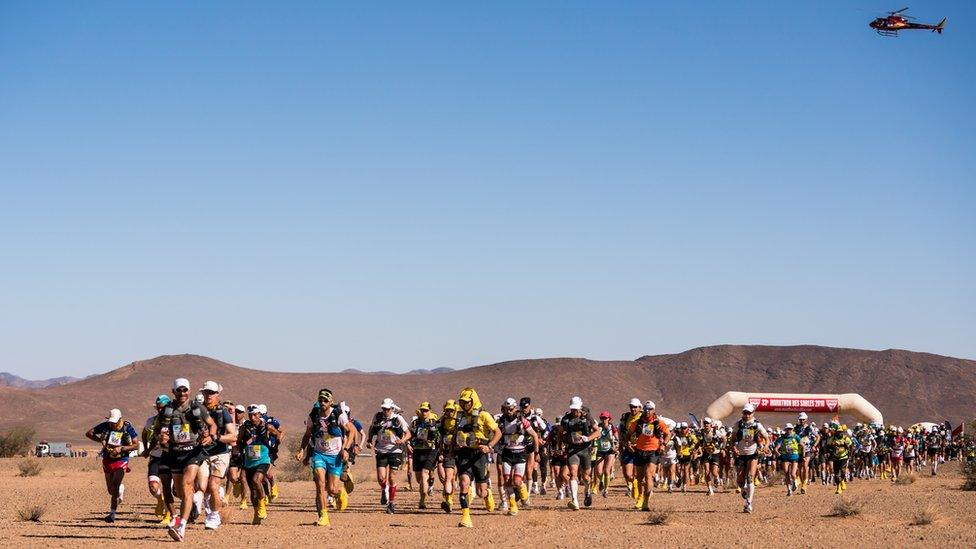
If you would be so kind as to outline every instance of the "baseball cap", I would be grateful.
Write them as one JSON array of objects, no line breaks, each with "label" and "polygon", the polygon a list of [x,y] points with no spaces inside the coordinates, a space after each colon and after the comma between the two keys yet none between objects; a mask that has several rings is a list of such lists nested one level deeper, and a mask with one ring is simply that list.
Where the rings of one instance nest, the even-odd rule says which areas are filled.
[{"label": "baseball cap", "polygon": [[751,413],[755,411],[755,405],[751,403],[747,403],[743,408],[743,412],[747,412]]},{"label": "baseball cap", "polygon": [[107,417],[108,421],[112,423],[117,423],[122,417],[122,412],[118,409],[111,409]]},{"label": "baseball cap", "polygon": [[267,406],[264,404],[258,404],[258,409],[262,415],[267,414],[268,410]]},{"label": "baseball cap", "polygon": [[190,388],[190,383],[188,379],[184,378],[178,378],[173,381],[172,388],[174,391],[180,388],[186,388],[188,391]]},{"label": "baseball cap", "polygon": [[804,412],[800,412],[798,416],[798,419],[802,420],[808,418],[807,414]]},{"label": "baseball cap", "polygon": [[523,407],[531,405],[531,398],[527,396],[520,398],[519,405],[519,407]]},{"label": "baseball cap", "polygon": [[261,413],[260,410],[260,406],[257,404],[249,404],[247,408],[246,412],[250,414],[257,413]]},{"label": "baseball cap", "polygon": [[429,411],[430,409],[430,403],[426,401],[420,404],[419,409],[420,410],[425,410]]},{"label": "baseball cap", "polygon": [[582,399],[578,396],[573,396],[571,400],[569,407],[570,410],[582,410]]},{"label": "baseball cap", "polygon": [[643,407],[646,410],[652,410],[656,409],[655,403],[650,400],[646,400],[648,401],[644,402]]},{"label": "baseball cap", "polygon": [[793,424],[788,422],[788,423],[785,424],[784,429],[793,429],[794,427],[794,425]]},{"label": "baseball cap", "polygon": [[707,416],[703,418],[703,422],[704,424],[708,424],[712,423],[712,419],[709,417]]},{"label": "baseball cap", "polygon": [[168,405],[171,401],[170,397],[169,396],[164,394],[161,394],[157,396],[156,401],[156,405],[160,405],[164,406]]},{"label": "baseball cap", "polygon": [[247,409],[243,404],[239,404],[235,406],[235,410],[239,412],[245,412],[248,410]]},{"label": "baseball cap", "polygon": [[536,408],[534,413],[539,416],[542,416],[543,414],[543,409],[539,408]]},{"label": "baseball cap", "polygon": [[387,397],[383,401],[381,405],[382,410],[383,409],[392,409],[397,407],[392,399]]},{"label": "baseball cap", "polygon": [[218,383],[209,379],[200,390],[200,392],[207,392],[207,391],[216,393],[220,393],[222,390],[222,386]]},{"label": "baseball cap", "polygon": [[606,410],[603,410],[599,415],[599,416],[601,419],[605,418],[609,418],[608,419],[612,417],[610,412]]},{"label": "baseball cap", "polygon": [[517,403],[513,397],[509,397],[504,401],[503,406],[504,407],[511,407],[513,408],[517,406]]},{"label": "baseball cap", "polygon": [[637,398],[632,398],[630,401],[629,406],[634,407],[641,407],[642,405],[641,401]]},{"label": "baseball cap", "polygon": [[319,391],[317,399],[325,399],[330,402],[334,399],[333,394],[330,389],[324,388]]}]

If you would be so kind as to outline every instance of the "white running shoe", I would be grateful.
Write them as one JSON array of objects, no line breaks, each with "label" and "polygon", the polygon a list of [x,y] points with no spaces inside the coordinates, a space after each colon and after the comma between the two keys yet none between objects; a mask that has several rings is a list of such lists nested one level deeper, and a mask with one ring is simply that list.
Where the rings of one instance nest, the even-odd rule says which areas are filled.
[{"label": "white running shoe", "polygon": [[219,512],[211,512],[207,514],[204,524],[205,529],[212,530],[218,529],[221,524],[221,518]]},{"label": "white running shoe", "polygon": [[125,486],[124,483],[120,483],[118,491],[118,500],[120,504],[123,501],[124,497]]}]

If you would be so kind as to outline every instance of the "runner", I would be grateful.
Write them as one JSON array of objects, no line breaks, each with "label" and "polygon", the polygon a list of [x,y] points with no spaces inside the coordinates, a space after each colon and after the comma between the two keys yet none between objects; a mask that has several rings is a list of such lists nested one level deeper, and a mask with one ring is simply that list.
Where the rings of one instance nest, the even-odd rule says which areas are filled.
[{"label": "runner", "polygon": [[799,494],[805,494],[810,477],[811,460],[815,449],[819,442],[819,435],[815,426],[811,425],[805,412],[801,412],[798,416],[798,422],[795,428],[795,433],[800,436],[802,451],[802,456],[798,464],[798,470],[800,482],[799,489]]},{"label": "runner", "polygon": [[524,478],[527,484],[527,488],[525,492],[525,498],[519,501],[523,506],[527,506],[534,488],[538,494],[538,488],[535,484],[536,469],[538,462],[538,453],[540,450],[541,440],[544,433],[539,430],[536,424],[537,420],[534,410],[531,405],[531,397],[525,396],[519,400],[519,415],[528,421],[530,425],[536,433],[537,437],[531,437],[525,440],[526,465]]},{"label": "runner", "polygon": [[524,481],[528,458],[527,453],[528,441],[532,440],[532,448],[539,445],[538,436],[528,420],[517,412],[516,401],[510,397],[504,403],[502,407],[502,413],[497,423],[502,435],[501,441],[502,451],[498,457],[503,469],[502,488],[508,504],[507,514],[513,516],[518,513],[517,495],[519,500],[524,501],[528,499],[528,491]]},{"label": "runner", "polygon": [[890,460],[892,473],[891,480],[893,482],[897,481],[901,474],[905,450],[907,446],[907,438],[903,436],[903,428],[899,427],[894,437],[892,437],[889,444],[890,452]]},{"label": "runner", "polygon": [[295,459],[300,462],[305,462],[308,456],[316,489],[316,501],[318,512],[317,526],[331,526],[328,514],[328,496],[332,495],[336,499],[338,511],[345,511],[348,505],[348,496],[341,481],[345,464],[349,457],[349,450],[355,439],[353,426],[342,407],[334,404],[334,399],[332,391],[324,388],[319,391],[316,403],[306,419],[306,427]]},{"label": "runner", "polygon": [[801,438],[794,431],[794,425],[787,422],[784,428],[785,433],[776,440],[776,447],[778,451],[778,458],[782,465],[787,487],[787,497],[792,496],[797,488],[796,477],[798,470],[798,463],[800,459],[801,446]]},{"label": "runner", "polygon": [[590,468],[591,462],[590,453],[592,442],[600,436],[596,421],[585,412],[581,397],[575,396],[570,401],[569,412],[561,419],[558,427],[559,435],[566,449],[566,465],[563,469],[562,477],[564,487],[568,482],[570,493],[567,505],[570,509],[579,510],[578,489],[581,483],[585,488],[584,506],[589,507],[592,503],[592,493],[590,481]]},{"label": "runner", "polygon": [[424,401],[416,411],[417,417],[410,424],[410,447],[412,448],[413,472],[419,491],[419,509],[427,509],[426,503],[428,492],[428,483],[432,483],[434,471],[438,462],[438,439],[437,434],[438,418],[437,414],[431,412],[429,402]]},{"label": "runner", "polygon": [[274,427],[276,432],[269,435],[269,456],[271,464],[264,476],[265,491],[269,503],[274,502],[280,495],[278,486],[274,476],[274,470],[281,446],[284,441],[285,431],[279,420],[275,417],[269,414],[267,404],[258,404],[259,411],[265,423],[269,426]]},{"label": "runner", "polygon": [[931,427],[925,438],[926,453],[931,466],[931,475],[936,477],[938,467],[945,441],[944,437],[940,434],[937,428]]},{"label": "runner", "polygon": [[635,473],[640,490],[636,498],[635,507],[646,511],[650,510],[649,501],[652,494],[657,470],[665,447],[671,440],[671,433],[667,424],[657,416],[654,402],[649,400],[642,405],[643,412],[637,420],[629,425],[628,439],[633,441]]},{"label": "runner", "polygon": [[677,453],[678,473],[678,479],[682,492],[686,492],[688,483],[692,480],[692,469],[691,462],[693,453],[697,447],[697,438],[690,429],[688,423],[682,422],[678,424],[678,431],[674,439]]},{"label": "runner", "polygon": [[155,516],[164,524],[168,524],[171,519],[172,510],[167,508],[163,491],[170,491],[172,480],[168,470],[162,463],[162,448],[153,444],[155,437],[153,426],[156,416],[170,401],[169,396],[162,394],[156,397],[155,406],[156,413],[148,417],[142,432],[142,438],[144,446],[143,456],[149,458],[147,475],[149,492],[156,499]]},{"label": "runner", "polygon": [[723,428],[720,432],[710,417],[703,418],[703,427],[700,440],[701,456],[701,467],[704,473],[704,479],[708,487],[707,495],[713,495],[716,487],[717,489],[720,470],[720,463],[722,454],[726,447],[725,442],[725,433]]},{"label": "runner", "polygon": [[610,480],[610,474],[613,469],[616,456],[619,450],[619,435],[616,427],[611,423],[612,417],[609,411],[605,410],[599,414],[599,426],[600,434],[596,443],[597,458],[594,469],[599,491],[603,497],[607,499]]},{"label": "runner", "polygon": [[124,496],[124,486],[123,481],[125,473],[129,471],[128,461],[130,452],[139,450],[139,435],[129,422],[123,419],[121,411],[117,409],[111,409],[105,420],[86,432],[85,437],[100,444],[102,448],[100,452],[106,488],[110,496],[110,509],[104,520],[109,523],[114,523],[118,506]]},{"label": "runner", "polygon": [[213,530],[219,528],[221,521],[220,511],[223,501],[222,486],[229,466],[231,447],[237,440],[237,431],[235,419],[220,401],[221,385],[209,379],[201,390],[205,400],[204,405],[216,427],[217,437],[211,444],[204,446],[203,451],[205,458],[198,473],[198,486],[205,489],[206,495],[203,507],[205,511],[205,529]]},{"label": "runner", "polygon": [[385,398],[381,405],[381,409],[374,417],[367,440],[367,448],[375,448],[376,460],[376,476],[381,492],[381,505],[386,505],[386,513],[391,514],[395,513],[395,500],[397,488],[396,479],[396,473],[403,464],[403,449],[401,445],[411,439],[408,422],[397,412],[397,407],[391,398]]},{"label": "runner", "polygon": [[622,415],[618,427],[618,432],[626,436],[621,444],[621,454],[620,459],[622,472],[630,497],[636,501],[639,496],[639,483],[635,473],[635,443],[639,432],[635,432],[631,427],[642,418],[642,402],[637,398],[632,398],[629,404],[630,412]]},{"label": "runner", "polygon": [[454,451],[458,476],[460,481],[459,496],[462,515],[459,527],[472,527],[469,505],[469,490],[473,480],[478,496],[484,499],[486,511],[493,512],[495,507],[491,490],[488,485],[489,476],[487,455],[491,449],[502,437],[501,431],[490,413],[482,409],[482,405],[477,393],[473,388],[467,387],[461,391],[458,401],[460,407],[455,428]]},{"label": "runner", "polygon": [[459,407],[454,400],[448,400],[444,405],[442,410],[443,414],[437,424],[440,450],[438,458],[438,473],[442,486],[443,500],[441,504],[441,509],[448,514],[452,511],[453,501],[453,495],[457,487],[456,463],[453,453],[453,443]]},{"label": "runner", "polygon": [[760,452],[764,453],[768,451],[769,435],[764,426],[754,418],[755,406],[747,402],[742,411],[742,417],[735,425],[732,432],[731,443],[736,456],[737,474],[737,485],[741,491],[741,495],[746,502],[743,509],[744,513],[750,513],[754,510],[752,505],[755,485],[753,481],[757,471]]},{"label": "runner", "polygon": [[846,482],[845,478],[847,465],[852,445],[852,440],[847,434],[846,425],[831,424],[833,431],[827,442],[827,446],[830,452],[830,457],[833,468],[832,471],[834,482],[837,487],[835,493],[840,495],[846,488]]},{"label": "runner", "polygon": [[239,427],[237,444],[244,455],[243,469],[250,489],[252,504],[254,508],[252,520],[252,525],[260,525],[267,516],[268,497],[265,485],[265,478],[271,466],[270,450],[271,446],[271,437],[279,433],[273,425],[267,423],[259,405],[252,404],[247,407],[248,419]]},{"label": "runner", "polygon": [[[250,497],[248,484],[243,474],[243,466],[244,458],[242,449],[236,442],[231,445],[231,452],[227,474],[228,482],[231,486],[234,497],[240,498],[239,510],[245,510],[249,507],[248,502]],[[234,405],[235,429],[239,432],[241,425],[248,420],[248,414],[245,406],[241,404]]]}]

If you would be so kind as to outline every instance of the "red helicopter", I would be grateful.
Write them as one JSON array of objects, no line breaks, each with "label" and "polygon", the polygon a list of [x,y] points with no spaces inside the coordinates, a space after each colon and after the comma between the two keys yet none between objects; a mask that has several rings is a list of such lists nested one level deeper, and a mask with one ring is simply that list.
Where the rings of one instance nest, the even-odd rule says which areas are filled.
[{"label": "red helicopter", "polygon": [[910,9],[906,7],[896,11],[888,12],[888,16],[875,18],[869,25],[873,29],[879,34],[885,36],[897,36],[899,30],[909,30],[914,29],[929,30],[941,34],[946,24],[947,18],[943,18],[939,24],[935,25],[931,25],[911,22],[914,17],[907,15],[900,15]]}]

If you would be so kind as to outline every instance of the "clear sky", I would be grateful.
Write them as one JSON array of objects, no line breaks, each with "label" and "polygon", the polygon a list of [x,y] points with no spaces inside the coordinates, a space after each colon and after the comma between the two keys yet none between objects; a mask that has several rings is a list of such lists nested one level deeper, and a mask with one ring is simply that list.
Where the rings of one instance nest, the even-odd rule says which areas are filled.
[{"label": "clear sky", "polygon": [[917,32],[885,40],[866,26],[879,11],[903,7],[889,2],[402,2],[329,5],[324,2],[5,2],[0,5],[0,368],[29,378],[96,373],[157,354],[200,353],[249,367],[280,370],[456,368],[516,358],[559,356],[626,359],[719,343],[816,344],[876,349],[903,348],[976,359],[976,62],[976,2],[911,2],[911,13],[928,23],[950,16],[945,35]]}]

